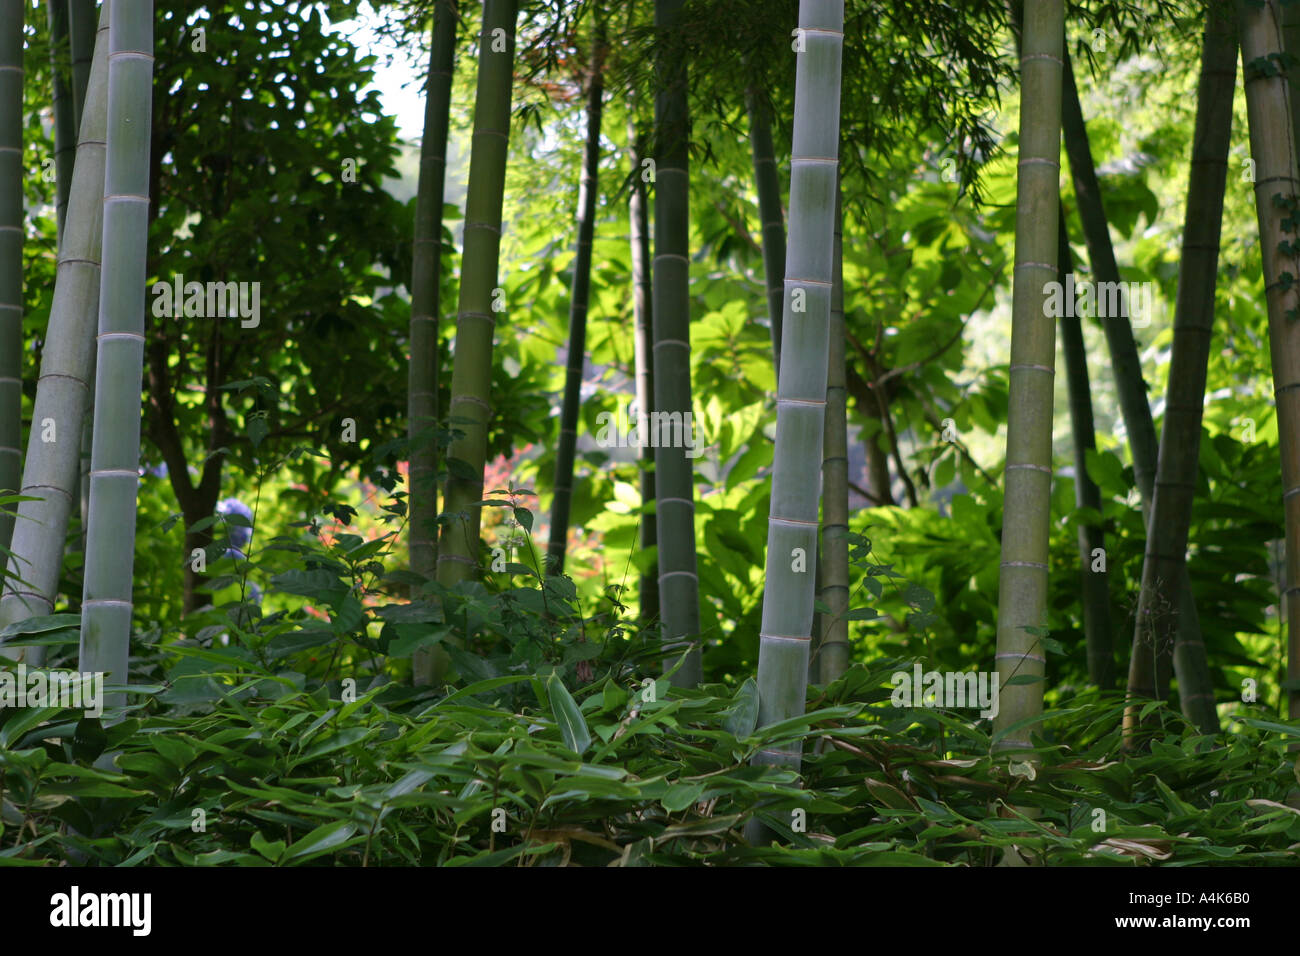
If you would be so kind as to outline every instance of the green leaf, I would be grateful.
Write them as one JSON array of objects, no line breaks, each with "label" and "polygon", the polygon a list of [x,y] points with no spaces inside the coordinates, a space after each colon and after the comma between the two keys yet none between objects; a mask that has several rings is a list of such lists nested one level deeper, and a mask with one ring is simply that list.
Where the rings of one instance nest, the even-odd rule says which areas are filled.
[{"label": "green leaf", "polygon": [[753,733],[757,722],[759,706],[759,696],[757,683],[753,677],[749,677],[743,683],[736,694],[735,703],[726,713],[723,722],[723,729],[734,737],[739,738],[747,737]]},{"label": "green leaf", "polygon": [[591,739],[587,725],[575,701],[556,675],[552,673],[548,679],[547,684],[552,712],[559,726],[565,745],[577,754],[583,754],[590,745]]},{"label": "green leaf", "polygon": [[297,860],[327,852],[345,843],[358,829],[357,825],[349,821],[335,821],[318,827],[284,851],[281,861]]},{"label": "green leaf", "polygon": [[525,531],[531,533],[534,519],[532,512],[525,508],[515,507],[513,510],[514,518]]},{"label": "green leaf", "polygon": [[[82,617],[78,614],[68,614],[64,613],[31,618],[11,624],[0,631],[0,641],[19,635],[30,634],[45,634],[72,629],[79,629]],[[76,637],[68,636],[65,641],[59,643],[74,641]],[[18,646],[24,642],[7,642]]]}]

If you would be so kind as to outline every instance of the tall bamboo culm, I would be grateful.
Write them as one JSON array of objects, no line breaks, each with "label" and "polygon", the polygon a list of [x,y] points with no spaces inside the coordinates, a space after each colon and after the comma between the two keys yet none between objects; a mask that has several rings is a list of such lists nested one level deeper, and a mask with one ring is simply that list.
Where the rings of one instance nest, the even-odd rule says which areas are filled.
[{"label": "tall bamboo culm", "polygon": [[598,4],[594,11],[594,26],[587,96],[587,137],[581,171],[578,198],[577,235],[570,300],[566,371],[555,471],[554,495],[547,552],[547,574],[563,574],[571,507],[578,422],[581,403],[581,388],[586,352],[585,348],[593,241],[598,194],[597,187],[603,102],[603,61],[606,27]]},{"label": "tall bamboo culm", "polygon": [[[14,553],[0,603],[0,627],[52,612],[57,591],[70,513],[80,491],[80,446],[87,409],[98,312],[103,215],[109,26],[106,14],[101,15],[70,196],[68,218],[58,262],[52,304],[33,409],[33,422],[22,477],[22,494],[36,499],[20,503],[11,547]],[[16,651],[18,658],[37,665],[43,660],[43,647],[29,647]]]},{"label": "tall bamboo culm", "polygon": [[94,48],[97,38],[97,21],[95,0],[68,0],[68,28],[71,68],[71,96],[74,120],[73,129],[80,131],[88,90],[88,85],[92,68]]},{"label": "tall bamboo culm", "polygon": [[762,249],[774,362],[774,367],[779,374],[782,336],[782,283],[785,273],[785,227],[782,213],[779,177],[772,138],[769,106],[759,90],[751,88],[746,93],[747,108],[750,124],[751,151],[761,224]]},{"label": "tall bamboo culm", "polygon": [[[782,364],[778,385],[776,438],[767,541],[766,570],[758,662],[759,726],[769,725],[804,713],[814,606],[814,566],[817,556],[819,487],[809,476],[822,463],[833,280],[833,240],[836,199],[844,12],[844,0],[801,0],[795,40],[796,74],[787,255],[783,297]],[[787,749],[765,748],[755,755],[754,763],[799,768],[802,752],[797,744]]]},{"label": "tall bamboo culm", "polygon": [[826,685],[841,676],[848,667],[850,656],[847,615],[849,602],[848,522],[849,518],[848,495],[847,399],[843,278],[843,220],[841,184],[837,182],[834,218],[832,284],[829,330],[822,482],[822,553],[820,597],[831,612],[819,615],[821,624],[820,663],[820,682]]},{"label": "tall bamboo culm", "polygon": [[1192,664],[1179,673],[1206,672],[1202,685],[1179,686],[1184,710],[1206,732],[1218,731],[1203,642],[1175,641],[1182,589],[1186,583],[1185,560],[1198,467],[1203,406],[1214,313],[1215,286],[1229,146],[1237,44],[1231,22],[1212,14],[1205,31],[1176,304],[1172,352],[1166,392],[1166,415],[1161,433],[1127,687],[1130,704],[1123,720],[1128,745],[1141,744],[1139,712],[1146,701],[1166,698],[1175,651]]},{"label": "tall bamboo culm", "polygon": [[[0,497],[16,494],[20,483],[21,461],[21,395],[23,287],[23,62],[25,0],[0,0]],[[0,547],[8,548],[14,527],[13,505],[0,505]]]},{"label": "tall bamboo culm", "polygon": [[[1158,457],[1158,444],[1140,358],[1134,338],[1126,302],[1121,301],[1121,315],[1110,317],[1102,324],[1143,511],[1144,527],[1149,521]],[[1090,146],[1068,51],[1065,57],[1065,88],[1063,98],[1063,132],[1086,245],[1095,279],[1100,282],[1121,282]],[[1174,665],[1181,687],[1210,687],[1208,669],[1195,670],[1196,655],[1177,651],[1179,646],[1203,646],[1202,631],[1185,565],[1181,577]],[[1208,733],[1218,729],[1214,708],[1202,708],[1199,714],[1216,719],[1213,725],[1197,724]],[[1183,713],[1193,719],[1185,705]]]},{"label": "tall bamboo culm", "polygon": [[[409,471],[410,519],[409,560],[412,573],[429,579],[436,574],[438,493],[436,480],[438,460],[437,431],[438,412],[440,299],[443,205],[450,108],[458,14],[454,0],[440,0],[435,4],[421,152],[412,266],[411,314],[409,334],[411,352],[408,385],[408,437],[411,445]],[[430,684],[439,652],[420,648],[413,656],[413,679],[416,684]]]},{"label": "tall bamboo culm", "polygon": [[[132,581],[139,461],[148,225],[153,53],[153,0],[111,0],[110,8],[106,163],[104,188],[103,245],[89,519],[83,591],[79,670],[104,673],[108,685],[126,685],[132,610]],[[105,704],[111,709],[126,703],[123,694],[110,694]]]},{"label": "tall bamboo culm", "polygon": [[[649,413],[653,410],[654,391],[651,254],[647,199],[640,138],[634,121],[629,119],[627,132],[632,159],[633,176],[629,200],[632,283],[633,287],[635,384],[638,413],[638,434],[648,434]],[[643,552],[657,551],[657,522],[653,505],[655,501],[654,448],[642,441],[639,450],[640,493],[642,504],[640,546]],[[653,566],[645,568],[640,575],[639,600],[639,622],[644,629],[658,622],[660,613],[657,560]]]},{"label": "tall bamboo culm", "polygon": [[[682,417],[681,446],[690,440],[687,415],[692,409],[690,348],[688,115],[686,63],[680,53],[662,42],[655,63],[657,90],[655,105],[656,134],[653,299],[655,413]],[[677,653],[666,664],[671,665],[688,644],[696,643],[671,679],[676,686],[694,687],[703,676],[699,645],[699,587],[695,538],[693,465],[685,447],[669,447],[661,433],[655,452],[655,480],[661,615],[665,647]],[[662,39],[673,37],[683,0],[655,0],[655,28]]]},{"label": "tall bamboo culm", "polygon": [[[1270,349],[1279,431],[1286,541],[1286,602],[1288,676],[1293,682],[1300,678],[1300,634],[1295,623],[1300,620],[1300,321],[1286,316],[1300,310],[1300,292],[1295,284],[1282,284],[1282,273],[1297,274],[1300,262],[1278,247],[1299,241],[1295,231],[1284,231],[1284,219],[1296,217],[1300,193],[1300,182],[1290,89],[1284,74],[1260,71],[1258,63],[1274,62],[1283,45],[1278,29],[1282,13],[1276,0],[1258,7],[1246,2],[1239,3],[1239,26],[1252,158],[1256,161],[1255,194],[1270,332]],[[1300,691],[1289,692],[1288,708],[1291,719],[1300,718]],[[1290,205],[1285,209],[1274,200],[1277,196]]]},{"label": "tall bamboo culm", "polygon": [[[1064,12],[1062,0],[1025,0],[1023,18],[1015,261],[1004,509],[999,587],[996,657],[1000,697],[995,733],[1042,713],[1043,682],[1008,684],[1013,676],[1043,677],[1045,650],[1036,632],[1046,624],[1052,466],[1052,431],[1055,325],[1046,310],[1047,284],[1057,279],[1060,125]],[[1029,747],[1029,730],[1006,734],[999,742],[1000,749]]]},{"label": "tall bamboo culm", "polygon": [[[1089,679],[1102,689],[1111,689],[1114,670],[1107,574],[1104,568],[1104,530],[1099,524],[1080,524],[1078,531],[1081,599]],[[1101,513],[1101,493],[1086,471],[1087,452],[1096,449],[1089,374],[1080,318],[1075,314],[1064,314],[1060,319],[1062,350],[1066,372],[1074,456],[1076,506]],[[1059,212],[1059,280],[1063,286],[1074,269],[1064,209]],[[1093,557],[1098,551],[1102,559],[1100,563]]]},{"label": "tall bamboo culm", "polygon": [[449,416],[462,421],[452,426],[464,433],[449,446],[448,476],[443,509],[451,518],[442,528],[437,559],[437,581],[448,586],[477,576],[488,419],[491,413],[490,388],[496,304],[505,300],[496,294],[512,93],[517,0],[486,0],[479,43],[479,64],[464,232],[464,241]]}]

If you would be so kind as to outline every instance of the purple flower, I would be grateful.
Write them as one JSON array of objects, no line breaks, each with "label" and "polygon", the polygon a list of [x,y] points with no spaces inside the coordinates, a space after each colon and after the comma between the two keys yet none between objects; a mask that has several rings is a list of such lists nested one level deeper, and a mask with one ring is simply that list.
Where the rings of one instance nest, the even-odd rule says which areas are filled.
[{"label": "purple flower", "polygon": [[[227,540],[231,546],[226,552],[226,556],[244,557],[243,553],[239,550],[251,540],[252,528],[239,525],[227,524]],[[239,514],[251,524],[253,518],[253,514],[246,504],[234,497],[223,499],[217,503],[216,509],[219,514],[224,515]]]}]

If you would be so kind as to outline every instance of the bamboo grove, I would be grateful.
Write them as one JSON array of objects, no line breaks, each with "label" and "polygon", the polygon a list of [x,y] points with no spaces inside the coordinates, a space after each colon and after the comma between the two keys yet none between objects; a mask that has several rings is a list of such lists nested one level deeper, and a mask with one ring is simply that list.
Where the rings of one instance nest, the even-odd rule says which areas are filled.
[{"label": "bamboo grove", "polygon": [[[351,852],[416,862],[613,853],[606,863],[781,861],[782,847],[854,861],[1051,862],[1045,825],[1081,854],[1188,861],[1178,840],[1078,822],[1105,790],[1048,796],[1064,747],[1090,748],[1077,767],[1143,766],[1170,753],[1244,770],[1235,748],[1271,748],[1239,795],[1243,814],[1300,809],[1291,767],[1300,723],[1300,5],[1274,0],[976,0],[956,6],[929,0],[390,0],[365,15],[369,37],[418,51],[419,146],[406,150],[373,91],[363,42],[335,28],[364,14],[355,0],[255,0],[191,10],[177,0],[0,2],[0,663],[103,678],[102,728],[84,772],[141,795],[166,719],[328,705],[336,720],[396,720],[413,742],[367,824],[339,810],[302,840],[263,837],[228,852],[280,864]],[[468,810],[535,733],[590,793],[530,782]],[[349,761],[401,737],[360,724],[308,748],[325,719],[300,718],[307,736],[291,761]],[[948,787],[989,827],[970,845],[919,835]],[[63,747],[53,711],[16,727],[0,681],[0,752]],[[1288,816],[1273,835],[1232,851],[1292,863],[1300,837]],[[78,846],[105,827],[77,809],[49,847]],[[840,814],[810,843],[801,795]],[[930,776],[893,775],[905,748],[930,756]],[[155,841],[144,857],[185,863],[200,849]],[[1174,809],[1209,800],[1189,771]],[[413,835],[383,835],[388,802]],[[850,798],[827,781],[866,779]]]}]

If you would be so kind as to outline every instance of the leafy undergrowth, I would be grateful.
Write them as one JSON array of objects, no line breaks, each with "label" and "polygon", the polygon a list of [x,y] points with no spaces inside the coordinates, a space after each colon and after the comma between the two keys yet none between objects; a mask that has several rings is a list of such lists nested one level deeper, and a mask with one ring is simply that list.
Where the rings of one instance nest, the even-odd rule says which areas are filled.
[{"label": "leafy undergrowth", "polygon": [[[1282,802],[1296,786],[1295,755],[1286,751],[1300,729],[1242,714],[1225,735],[1200,738],[1173,713],[1157,713],[1169,729],[1143,755],[1122,755],[1118,702],[1078,699],[1038,724],[1033,753],[994,757],[987,728],[939,710],[896,708],[890,703],[889,675],[900,662],[857,667],[826,689],[814,689],[807,716],[756,732],[756,690],[749,680],[732,693],[718,684],[683,692],[656,681],[603,677],[572,693],[558,676],[514,675],[483,680],[441,697],[386,680],[352,697],[338,682],[310,691],[245,660],[237,680],[203,712],[132,717],[104,730],[68,711],[8,710],[0,727],[0,864],[475,865],[992,865],[1010,858],[1060,865],[1183,865],[1296,863],[1300,814]],[[799,742],[804,748],[803,780],[788,770],[748,765],[761,745],[785,750]],[[768,826],[766,846],[746,843],[744,824],[754,816]],[[116,752],[116,771],[99,768]]]}]

